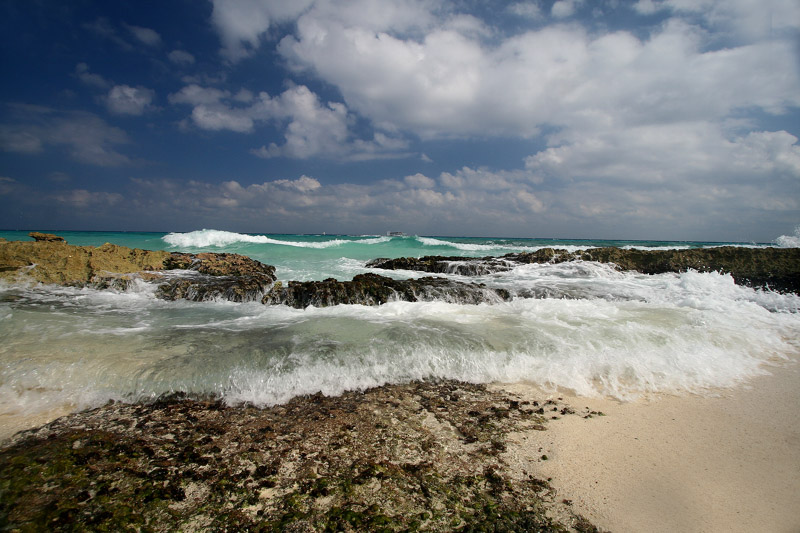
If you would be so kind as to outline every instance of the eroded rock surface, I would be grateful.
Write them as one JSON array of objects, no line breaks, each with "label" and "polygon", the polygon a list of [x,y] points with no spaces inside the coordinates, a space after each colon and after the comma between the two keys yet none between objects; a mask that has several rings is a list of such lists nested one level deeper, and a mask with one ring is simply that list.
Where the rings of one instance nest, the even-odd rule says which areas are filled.
[{"label": "eroded rock surface", "polygon": [[259,300],[275,281],[274,267],[237,254],[213,253],[188,254],[133,249],[108,243],[98,247],[70,245],[63,241],[40,240],[35,242],[27,241],[0,242],[0,278],[83,287],[129,289],[132,284],[141,281],[158,284],[157,296],[167,299],[209,300],[219,298],[237,301]]},{"label": "eroded rock surface", "polygon": [[338,397],[304,396],[273,408],[229,407],[217,402],[174,398],[145,405],[114,404],[59,419],[39,429],[18,434],[0,449],[0,527],[4,530],[42,531],[90,530],[215,531],[596,531],[590,523],[575,514],[566,502],[557,502],[550,486],[534,472],[511,471],[505,458],[506,436],[513,431],[530,431],[532,442],[556,411],[563,417],[573,411],[554,402],[528,402],[503,391],[491,391],[482,386],[448,381],[379,387],[365,392],[350,392]]},{"label": "eroded rock surface", "polygon": [[463,283],[432,277],[408,280],[397,280],[374,274],[357,275],[351,282],[328,279],[323,281],[276,283],[275,268],[238,254],[216,253],[185,253],[132,249],[107,243],[99,247],[69,245],[65,242],[44,241],[24,242],[0,242],[0,277],[76,286],[89,286],[100,289],[128,290],[135,282],[157,283],[156,296],[169,300],[186,299],[196,301],[223,299],[234,301],[260,301],[265,304],[283,304],[298,308],[344,304],[378,305],[391,301],[441,301],[472,304],[510,300],[510,294],[504,289],[488,288],[481,284]]},{"label": "eroded rock surface", "polygon": [[397,280],[375,274],[361,274],[354,277],[352,281],[338,281],[332,278],[321,281],[300,282],[290,281],[287,285],[277,284],[263,297],[262,304],[283,304],[298,308],[304,308],[310,305],[320,307],[342,304],[379,305],[391,301],[442,301],[454,303],[471,304],[505,301],[510,299],[509,293],[503,289],[488,288],[482,284],[461,283],[441,278],[428,277],[419,279]]},{"label": "eroded rock surface", "polygon": [[544,248],[534,252],[509,254],[499,257],[474,258],[431,256],[419,258],[375,259],[366,265],[373,268],[412,270],[437,273],[454,273],[464,275],[480,275],[508,270],[520,264],[543,263],[558,263],[581,260],[614,264],[619,270],[630,270],[648,274],[656,274],[694,270],[701,272],[718,272],[731,274],[736,283],[754,287],[766,287],[783,292],[800,292],[800,248],[754,248],[723,246],[724,247],[671,250],[644,250],[610,247],[582,250],[571,252],[561,249]]}]

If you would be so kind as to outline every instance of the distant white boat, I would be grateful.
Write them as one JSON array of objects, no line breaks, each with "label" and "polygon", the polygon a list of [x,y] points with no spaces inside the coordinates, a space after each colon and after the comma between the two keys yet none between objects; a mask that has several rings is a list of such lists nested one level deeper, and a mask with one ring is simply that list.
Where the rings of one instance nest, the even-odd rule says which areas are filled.
[{"label": "distant white boat", "polygon": [[389,231],[388,233],[387,231],[387,236],[392,236],[390,237],[399,236],[403,236],[407,235],[403,232],[393,231]]}]

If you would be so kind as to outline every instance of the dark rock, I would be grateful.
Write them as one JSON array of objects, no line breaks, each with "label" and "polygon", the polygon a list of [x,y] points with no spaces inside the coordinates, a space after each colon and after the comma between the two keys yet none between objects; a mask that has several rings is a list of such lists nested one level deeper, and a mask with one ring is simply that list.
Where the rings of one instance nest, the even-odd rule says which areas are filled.
[{"label": "dark rock", "polygon": [[407,280],[396,280],[375,274],[361,274],[354,277],[352,281],[339,281],[332,279],[304,282],[291,281],[285,286],[277,284],[263,297],[262,304],[283,304],[298,308],[304,308],[310,305],[321,307],[344,304],[378,305],[391,301],[429,301],[436,300],[449,302],[474,304],[510,300],[510,294],[503,289],[489,288],[482,284],[469,284],[452,281],[442,278],[429,277]]},{"label": "dark rock", "polygon": [[30,232],[29,235],[31,237],[37,242],[65,242],[65,238],[52,234],[37,232]]},{"label": "dark rock", "polygon": [[186,299],[194,301],[203,301],[222,299],[239,302],[258,301],[272,286],[276,279],[274,267],[238,254],[216,253],[202,253],[198,254],[172,253],[164,262],[164,270],[191,270],[198,275],[178,276],[160,284],[157,293],[159,297],[169,300]]},{"label": "dark rock", "polygon": [[508,254],[500,257],[473,258],[430,256],[419,258],[377,259],[368,263],[369,268],[402,269],[427,272],[454,273],[465,275],[480,275],[508,270],[518,264],[547,263],[558,263],[580,260],[614,264],[619,270],[629,270],[649,274],[657,274],[688,271],[729,273],[737,284],[786,292],[800,293],[800,248],[752,248],[733,246],[670,250],[644,250],[610,247],[582,250],[571,252],[561,249],[544,248],[533,252]]}]

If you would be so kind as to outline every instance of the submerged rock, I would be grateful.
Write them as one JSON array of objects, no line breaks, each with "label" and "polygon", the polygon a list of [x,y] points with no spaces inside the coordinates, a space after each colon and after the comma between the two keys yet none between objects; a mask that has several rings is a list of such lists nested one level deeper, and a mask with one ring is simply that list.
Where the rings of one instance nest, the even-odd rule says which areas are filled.
[{"label": "submerged rock", "polygon": [[393,301],[439,301],[473,304],[510,300],[510,294],[503,289],[488,288],[482,284],[471,284],[452,281],[443,278],[427,277],[418,279],[396,280],[375,274],[361,274],[354,277],[352,281],[338,281],[331,278],[320,282],[316,281],[303,282],[291,281],[285,286],[277,284],[263,297],[262,304],[283,304],[298,308],[304,308],[310,305],[321,307],[344,304],[378,305]]},{"label": "submerged rock", "polygon": [[723,247],[668,250],[645,250],[610,247],[582,250],[571,252],[561,249],[544,248],[533,252],[507,254],[503,256],[476,258],[429,256],[418,258],[378,259],[368,262],[367,267],[387,269],[403,269],[427,272],[454,273],[465,275],[480,275],[508,270],[520,264],[543,263],[558,263],[581,260],[613,264],[620,270],[629,270],[649,274],[658,274],[694,270],[700,272],[717,272],[730,274],[736,283],[759,288],[768,288],[782,292],[800,292],[800,248],[752,248],[732,246]]}]

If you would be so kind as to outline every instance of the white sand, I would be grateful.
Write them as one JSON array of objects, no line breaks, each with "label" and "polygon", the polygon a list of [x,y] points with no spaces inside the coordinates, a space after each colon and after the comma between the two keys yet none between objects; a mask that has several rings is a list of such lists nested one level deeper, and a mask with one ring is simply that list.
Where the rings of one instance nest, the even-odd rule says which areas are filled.
[{"label": "white sand", "polygon": [[[659,396],[628,403],[557,395],[579,412],[585,408],[604,412],[606,416],[587,419],[572,414],[550,422],[548,431],[514,434],[506,455],[515,467],[552,479],[558,498],[572,500],[574,508],[599,527],[616,532],[800,532],[800,365],[795,363],[769,369],[773,375],[757,378],[737,389],[720,391],[718,397],[681,396]],[[533,400],[544,398],[541,391],[526,385],[503,385],[505,389]]]}]

